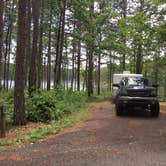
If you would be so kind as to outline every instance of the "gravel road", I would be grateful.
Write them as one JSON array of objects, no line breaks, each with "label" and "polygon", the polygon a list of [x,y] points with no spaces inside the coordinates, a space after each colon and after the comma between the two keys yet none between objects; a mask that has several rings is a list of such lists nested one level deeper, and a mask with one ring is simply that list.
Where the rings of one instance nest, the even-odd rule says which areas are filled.
[{"label": "gravel road", "polygon": [[69,129],[67,129],[57,135],[48,137],[47,139],[40,142],[22,147],[21,148],[0,153],[0,166],[166,166],[166,110],[162,110],[159,118],[152,118],[148,116],[148,113],[144,112],[137,112],[121,117],[115,116],[114,106],[108,101],[104,101],[99,103],[93,103],[93,111],[90,112],[88,120],[81,122],[74,127]]}]

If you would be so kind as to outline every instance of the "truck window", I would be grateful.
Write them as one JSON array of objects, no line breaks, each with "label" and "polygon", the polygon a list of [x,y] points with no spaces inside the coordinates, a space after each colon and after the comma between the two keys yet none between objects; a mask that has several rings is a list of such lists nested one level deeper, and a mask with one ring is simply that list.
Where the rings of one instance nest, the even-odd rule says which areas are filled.
[{"label": "truck window", "polygon": [[144,86],[144,82],[143,78],[139,77],[129,77],[127,83],[128,86]]}]

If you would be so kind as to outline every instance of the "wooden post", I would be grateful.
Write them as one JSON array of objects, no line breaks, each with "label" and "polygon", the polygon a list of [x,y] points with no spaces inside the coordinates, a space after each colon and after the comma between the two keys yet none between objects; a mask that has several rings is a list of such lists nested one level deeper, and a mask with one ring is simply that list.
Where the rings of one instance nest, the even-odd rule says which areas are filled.
[{"label": "wooden post", "polygon": [[5,112],[4,107],[0,107],[0,135],[1,139],[3,137],[5,137],[5,130],[6,126],[5,121]]}]

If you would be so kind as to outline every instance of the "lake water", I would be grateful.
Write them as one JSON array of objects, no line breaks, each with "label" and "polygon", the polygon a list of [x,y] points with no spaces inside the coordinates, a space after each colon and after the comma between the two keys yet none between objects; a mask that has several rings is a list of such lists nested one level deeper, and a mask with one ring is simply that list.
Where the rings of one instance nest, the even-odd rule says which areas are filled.
[{"label": "lake water", "polygon": [[[14,87],[14,80],[9,80],[9,84],[7,85],[9,85],[9,89],[15,88]],[[42,82],[42,86],[45,90],[47,87],[47,82],[45,81]],[[55,88],[54,87],[54,81],[51,81],[51,89]],[[81,82],[80,85],[80,90],[84,89],[83,88],[83,82]],[[67,82],[66,81],[62,83],[63,84],[61,85],[66,87],[67,85],[66,86]],[[68,88],[72,87],[71,86],[71,82],[68,82]],[[76,84],[73,84],[73,89],[76,89],[77,88]],[[2,85],[3,87],[4,82],[2,79]]]}]

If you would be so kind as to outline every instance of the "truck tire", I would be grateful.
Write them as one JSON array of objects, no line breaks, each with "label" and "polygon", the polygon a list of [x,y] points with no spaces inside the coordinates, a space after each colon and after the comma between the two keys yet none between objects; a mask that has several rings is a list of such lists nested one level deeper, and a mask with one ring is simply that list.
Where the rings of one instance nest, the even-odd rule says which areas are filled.
[{"label": "truck tire", "polygon": [[158,117],[160,112],[159,102],[158,101],[154,104],[151,104],[151,116],[154,117]]},{"label": "truck tire", "polygon": [[116,115],[118,116],[122,116],[123,114],[123,110],[121,106],[119,105],[117,105],[116,108]]}]

